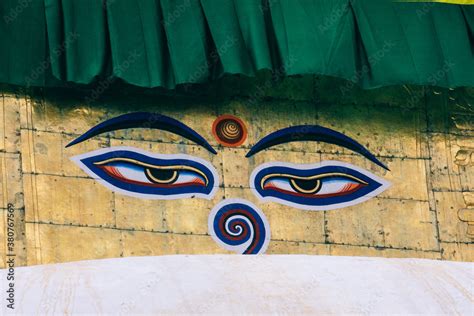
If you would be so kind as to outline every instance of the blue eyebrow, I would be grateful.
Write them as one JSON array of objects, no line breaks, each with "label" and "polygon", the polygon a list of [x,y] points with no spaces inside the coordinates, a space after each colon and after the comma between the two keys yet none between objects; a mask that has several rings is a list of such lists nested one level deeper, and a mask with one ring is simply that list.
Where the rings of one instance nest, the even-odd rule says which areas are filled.
[{"label": "blue eyebrow", "polygon": [[349,149],[362,155],[371,161],[389,171],[389,168],[380,161],[363,146],[351,138],[343,134],[328,128],[316,125],[302,125],[285,128],[274,132],[266,136],[256,143],[247,154],[246,157],[248,158],[263,150],[276,145],[296,141],[318,141],[338,145]]},{"label": "blue eyebrow", "polygon": [[192,141],[203,147],[212,153],[217,155],[217,153],[205,139],[195,131],[177,120],[157,113],[139,112],[135,112],[122,115],[105,121],[92,128],[79,137],[67,144],[66,148],[82,142],[93,137],[103,133],[118,130],[133,128],[145,128],[163,130],[179,135]]}]

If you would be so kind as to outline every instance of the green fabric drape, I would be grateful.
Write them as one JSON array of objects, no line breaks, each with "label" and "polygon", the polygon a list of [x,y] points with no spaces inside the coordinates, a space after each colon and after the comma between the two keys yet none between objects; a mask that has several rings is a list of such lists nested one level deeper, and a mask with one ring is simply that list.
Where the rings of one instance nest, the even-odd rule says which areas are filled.
[{"label": "green fabric drape", "polygon": [[28,86],[61,86],[67,83],[89,84],[101,79],[118,78],[136,86],[174,88],[177,84],[209,82],[225,74],[253,75],[260,69],[270,69],[282,75],[317,74],[330,75],[352,80],[366,88],[407,83],[452,87],[459,86],[474,86],[474,6],[433,3],[396,3],[374,0],[125,0],[1,0],[0,5],[0,35],[2,39],[0,50],[0,82]]}]

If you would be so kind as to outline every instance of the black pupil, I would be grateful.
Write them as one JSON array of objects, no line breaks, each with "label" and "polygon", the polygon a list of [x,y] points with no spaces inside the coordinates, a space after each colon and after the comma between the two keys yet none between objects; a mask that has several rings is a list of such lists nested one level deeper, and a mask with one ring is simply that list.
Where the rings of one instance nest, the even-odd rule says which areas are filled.
[{"label": "black pupil", "polygon": [[295,179],[293,180],[297,187],[292,186],[296,191],[300,191],[299,187],[300,188],[306,191],[311,191],[315,189],[318,185],[319,184],[319,180],[315,180],[313,179],[309,180],[299,179]]},{"label": "black pupil", "polygon": [[[156,169],[150,168],[148,170],[151,176],[160,181],[165,182],[172,180],[175,175],[176,170],[164,169]],[[153,179],[149,179],[149,180],[154,181]]]}]

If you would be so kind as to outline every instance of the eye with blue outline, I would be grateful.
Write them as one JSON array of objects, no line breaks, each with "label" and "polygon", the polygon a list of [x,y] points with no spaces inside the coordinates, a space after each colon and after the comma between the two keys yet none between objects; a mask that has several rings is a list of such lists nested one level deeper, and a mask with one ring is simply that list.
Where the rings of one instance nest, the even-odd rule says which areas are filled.
[{"label": "eye with blue outline", "polygon": [[302,209],[311,210],[329,210],[357,204],[377,195],[387,189],[391,185],[386,180],[382,179],[367,171],[347,163],[332,161],[326,161],[319,164],[307,165],[298,165],[286,163],[270,163],[259,166],[252,174],[250,186],[260,198],[267,201],[272,201]]},{"label": "eye with blue outline", "polygon": [[130,147],[112,147],[91,152],[70,158],[75,162],[87,173],[113,191],[132,196],[151,199],[173,199],[189,197],[200,197],[208,199],[212,198],[217,188],[217,173],[213,166],[206,161],[193,156],[177,154],[173,155],[154,154]]}]

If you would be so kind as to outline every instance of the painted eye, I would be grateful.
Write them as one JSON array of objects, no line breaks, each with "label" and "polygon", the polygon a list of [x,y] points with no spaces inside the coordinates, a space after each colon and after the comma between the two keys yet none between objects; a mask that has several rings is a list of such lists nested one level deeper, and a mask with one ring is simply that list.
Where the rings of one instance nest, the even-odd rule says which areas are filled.
[{"label": "painted eye", "polygon": [[367,171],[345,163],[339,162],[324,162],[316,165],[296,165],[280,163],[265,164],[257,168],[253,173],[251,179],[251,186],[257,195],[264,200],[273,201],[303,209],[312,210],[328,210],[356,204],[364,201],[384,191],[390,184]]},{"label": "painted eye", "polygon": [[171,199],[187,197],[198,197],[211,198],[217,188],[215,184],[217,180],[217,174],[214,168],[206,161],[188,155],[162,155],[148,153],[135,148],[123,147],[116,147],[103,149],[71,158],[92,177],[97,179],[112,190],[128,195],[152,199]]},{"label": "painted eye", "polygon": [[341,196],[352,193],[369,184],[368,183],[353,176],[340,173],[329,173],[315,176],[305,177],[299,177],[288,174],[286,175],[282,174],[278,175],[269,174],[262,181],[262,187],[266,190],[273,190],[284,193],[311,198],[317,198],[337,196]]},{"label": "painted eye", "polygon": [[140,161],[136,160],[120,158],[112,158],[104,161],[94,162],[93,164],[104,171],[110,176],[127,183],[154,187],[169,188],[186,185],[206,186],[209,181],[206,175],[198,169],[188,166],[181,165],[167,166],[161,166],[146,164]]}]

